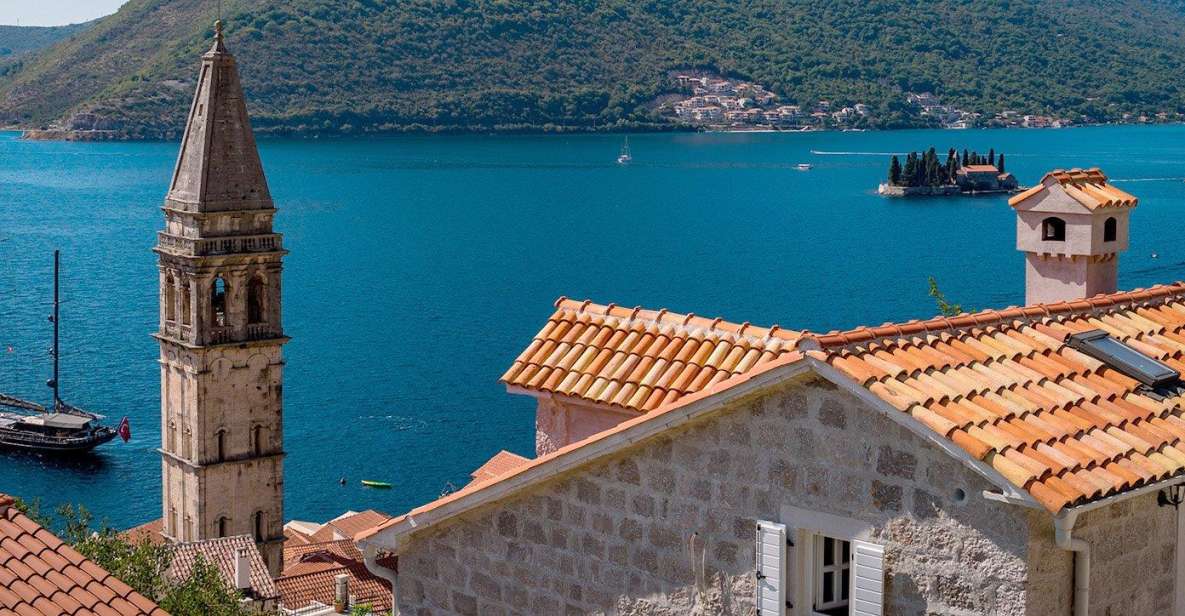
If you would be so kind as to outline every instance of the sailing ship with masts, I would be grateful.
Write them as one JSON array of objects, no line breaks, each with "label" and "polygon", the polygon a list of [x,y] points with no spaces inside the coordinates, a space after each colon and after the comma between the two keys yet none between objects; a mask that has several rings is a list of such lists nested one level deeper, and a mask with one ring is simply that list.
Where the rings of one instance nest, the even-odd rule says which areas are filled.
[{"label": "sailing ship with masts", "polygon": [[60,297],[59,288],[60,252],[54,251],[54,291],[53,314],[49,317],[53,327],[53,344],[50,352],[53,360],[53,377],[46,382],[53,392],[51,407],[0,393],[0,447],[50,453],[79,453],[89,451],[112,440],[117,436],[122,436],[126,442],[131,435],[126,417],[120,424],[118,430],[102,424],[103,416],[77,408],[63,401],[60,395],[59,369],[60,365]]}]

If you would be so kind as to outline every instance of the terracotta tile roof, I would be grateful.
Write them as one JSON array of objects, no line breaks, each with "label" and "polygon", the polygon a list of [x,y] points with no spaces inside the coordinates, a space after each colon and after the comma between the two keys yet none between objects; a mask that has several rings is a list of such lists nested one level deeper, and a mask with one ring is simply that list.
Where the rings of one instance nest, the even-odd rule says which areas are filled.
[{"label": "terracotta tile roof", "polygon": [[960,168],[959,170],[968,173],[987,173],[998,174],[999,172],[995,165],[981,164],[979,165],[968,165]]},{"label": "terracotta tile roof", "polygon": [[489,480],[495,478],[513,470],[529,462],[528,458],[504,450],[501,451],[480,467],[470,474],[474,482],[480,482]]},{"label": "terracotta tile roof", "polygon": [[298,545],[304,545],[312,542],[311,536],[289,527],[286,525],[284,528],[285,546]]},{"label": "terracotta tile roof", "polygon": [[127,616],[139,615],[167,616],[166,612],[94,563],[86,559],[51,533],[17,510],[11,497],[0,494],[0,614],[7,616]]},{"label": "terracotta tile roof", "polygon": [[[363,560],[363,556],[351,539],[289,547],[284,549],[285,575],[276,581],[281,601],[285,608],[292,610],[304,608],[316,602],[326,605],[333,605],[335,590],[334,582],[337,575],[344,574],[350,576],[349,589],[357,604],[370,604],[377,614],[391,609],[391,584],[367,571]],[[391,568],[396,567],[394,558],[380,559],[378,564]]]},{"label": "terracotta tile roof", "polygon": [[172,550],[172,562],[169,574],[176,579],[183,579],[189,576],[200,555],[207,562],[217,566],[224,582],[232,589],[235,585],[235,563],[237,551],[241,549],[249,549],[251,569],[250,579],[253,593],[257,599],[276,599],[279,594],[253,538],[247,535],[175,544]]},{"label": "terracotta tile roof", "polygon": [[1026,492],[1052,513],[1185,473],[1185,394],[1163,399],[1148,395],[1136,381],[1067,346],[1066,338],[1073,333],[1099,329],[1185,374],[1185,286],[1185,282],[1067,302],[1014,308],[823,334],[802,333],[795,350],[586,439],[527,462],[485,482],[477,482],[356,535],[361,542],[415,517],[417,531],[441,520],[425,521],[436,510],[446,510],[443,520],[464,511],[465,503],[480,503],[480,494],[510,481],[515,488],[500,491],[501,499],[530,484],[519,476],[547,477],[534,469],[562,466],[623,432],[662,422],[674,425],[666,416],[704,399],[720,395],[777,368],[803,363],[804,358],[829,365],[841,376],[872,393],[890,407],[907,414],[998,472],[1008,483]]},{"label": "terracotta tile roof", "polygon": [[1087,169],[1056,170],[1046,174],[1040,184],[1011,198],[1008,203],[1014,208],[1045,190],[1052,187],[1058,186],[1069,196],[1089,210],[1112,207],[1119,208],[1135,207],[1138,203],[1138,198],[1115,187],[1098,167]]},{"label": "terracotta tile roof", "polygon": [[162,545],[167,542],[162,535],[163,529],[163,519],[158,519],[127,530],[122,533],[123,538],[131,543],[136,544],[146,540],[157,545]]},{"label": "terracotta tile roof", "polygon": [[309,537],[309,541],[314,543],[338,540],[352,537],[359,532],[388,520],[391,516],[375,510],[367,510],[362,512],[349,512],[327,523],[315,533]]},{"label": "terracotta tile roof", "polygon": [[1066,345],[1066,338],[1075,333],[1098,329],[1179,371],[1185,372],[1185,282],[1076,301],[1018,308],[814,336],[817,349],[806,354],[825,361],[892,406],[938,432],[1030,494],[1052,512],[1169,478],[1185,471],[1185,395],[1161,398],[1149,394],[1137,381]]},{"label": "terracotta tile roof", "polygon": [[562,298],[556,302],[556,312],[500,380],[508,385],[532,391],[561,394],[642,412],[650,411],[789,353],[801,333],[777,327],[764,328],[687,314],[601,305]]}]

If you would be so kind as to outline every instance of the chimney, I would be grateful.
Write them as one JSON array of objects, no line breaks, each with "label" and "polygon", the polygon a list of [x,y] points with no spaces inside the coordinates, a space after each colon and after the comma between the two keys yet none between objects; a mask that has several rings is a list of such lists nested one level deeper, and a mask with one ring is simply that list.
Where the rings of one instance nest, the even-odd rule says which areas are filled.
[{"label": "chimney", "polygon": [[251,582],[251,572],[250,551],[246,548],[240,548],[236,550],[234,571],[235,587],[245,595],[249,595],[252,591]]},{"label": "chimney", "polygon": [[13,497],[0,493],[0,517],[6,516],[9,508],[15,506],[15,500]]},{"label": "chimney", "polygon": [[1115,293],[1118,287],[1118,255],[1128,248],[1129,215],[1139,202],[1136,198],[1110,184],[1106,175],[1099,168],[1056,170],[1046,174],[1038,184],[1008,201],[1017,214],[1017,249],[1026,255],[1026,305],[1079,300],[1100,294]]},{"label": "chimney", "polygon": [[335,594],[334,611],[338,614],[346,614],[349,609],[349,576],[345,574],[340,574],[335,577]]}]

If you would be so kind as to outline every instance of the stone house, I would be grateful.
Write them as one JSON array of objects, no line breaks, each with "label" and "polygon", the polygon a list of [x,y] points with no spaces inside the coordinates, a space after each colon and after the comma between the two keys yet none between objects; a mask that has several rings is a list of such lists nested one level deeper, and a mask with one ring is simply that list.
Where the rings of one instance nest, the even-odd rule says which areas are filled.
[{"label": "stone house", "polygon": [[[503,378],[510,390],[538,398],[537,458],[500,460],[499,471],[479,475],[465,488],[356,535],[368,566],[392,580],[396,614],[736,614],[766,616],[918,614],[1068,615],[1185,613],[1178,502],[1185,477],[1185,384],[1185,282],[1085,298],[1072,292],[1043,304],[822,334],[738,324],[690,315],[560,300],[552,317]],[[1061,173],[1058,188],[1099,195],[1109,190],[1073,184],[1105,181],[1076,172]],[[397,567],[382,567],[377,557],[397,554]],[[1028,230],[1018,226],[1018,246],[1024,247]]]},{"label": "stone house", "polygon": [[969,165],[959,168],[956,173],[956,182],[964,191],[1000,191],[1015,190],[1018,186],[1017,180],[1011,173],[1001,172],[996,166],[987,164]]}]

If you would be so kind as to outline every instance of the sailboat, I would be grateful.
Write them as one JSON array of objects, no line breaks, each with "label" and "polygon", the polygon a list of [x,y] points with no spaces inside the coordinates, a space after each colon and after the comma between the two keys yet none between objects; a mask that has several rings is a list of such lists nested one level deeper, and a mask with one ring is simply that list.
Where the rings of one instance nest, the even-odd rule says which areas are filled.
[{"label": "sailboat", "polygon": [[620,155],[617,159],[617,163],[623,165],[632,162],[632,155],[630,149],[628,135],[625,139]]},{"label": "sailboat", "polygon": [[74,407],[61,399],[59,378],[60,352],[59,340],[60,308],[59,277],[60,267],[60,251],[54,251],[54,291],[53,314],[49,319],[53,324],[53,345],[51,351],[53,362],[53,377],[46,382],[53,391],[53,400],[51,408],[12,396],[0,394],[0,447],[50,453],[79,453],[89,451],[112,440],[118,435],[127,440],[130,436],[130,428],[125,417],[117,430],[102,424],[103,416]]}]

